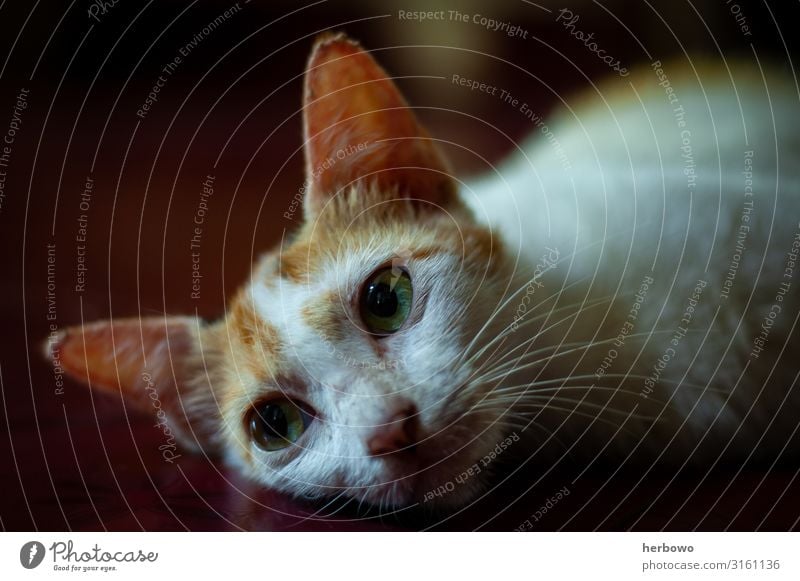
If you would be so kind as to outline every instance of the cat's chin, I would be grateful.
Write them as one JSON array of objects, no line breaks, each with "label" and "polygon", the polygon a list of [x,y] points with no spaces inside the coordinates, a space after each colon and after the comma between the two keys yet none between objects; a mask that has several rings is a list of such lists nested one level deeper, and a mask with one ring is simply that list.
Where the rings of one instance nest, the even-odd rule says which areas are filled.
[{"label": "cat's chin", "polygon": [[[456,484],[452,477],[448,478],[436,476],[431,477],[415,478],[408,478],[374,486],[360,496],[360,500],[364,503],[378,508],[382,511],[415,508],[419,508],[430,511],[445,512],[460,508],[476,498],[483,488],[482,483],[483,479],[471,483],[463,482]],[[452,487],[446,483],[453,481]]]},{"label": "cat's chin", "polygon": [[380,485],[365,498],[365,502],[383,509],[399,509],[418,508],[426,511],[447,512],[461,508],[477,498],[485,488],[483,478],[477,478],[471,482],[464,480],[457,483],[452,476],[446,478],[443,474],[433,476],[429,478],[418,478],[415,484],[408,483],[408,486]]},{"label": "cat's chin", "polygon": [[472,446],[459,453],[442,458],[439,454],[434,458],[427,458],[412,470],[407,466],[398,466],[385,472],[380,483],[371,486],[360,495],[364,502],[377,507],[391,507],[395,509],[417,507],[427,510],[448,511],[460,508],[477,498],[484,489],[489,471],[480,463],[486,451],[476,446]]},{"label": "cat's chin", "polygon": [[478,433],[474,423],[480,424],[481,417],[467,418],[462,416],[457,428],[450,438],[430,440],[418,450],[415,460],[408,464],[399,462],[387,465],[381,479],[381,483],[371,487],[364,501],[377,505],[403,508],[416,506],[428,511],[451,511],[465,506],[480,496],[485,490],[489,475],[493,470],[492,461],[501,455],[515,441],[519,439],[516,435],[505,438],[498,427],[479,440],[470,439],[471,434]]}]

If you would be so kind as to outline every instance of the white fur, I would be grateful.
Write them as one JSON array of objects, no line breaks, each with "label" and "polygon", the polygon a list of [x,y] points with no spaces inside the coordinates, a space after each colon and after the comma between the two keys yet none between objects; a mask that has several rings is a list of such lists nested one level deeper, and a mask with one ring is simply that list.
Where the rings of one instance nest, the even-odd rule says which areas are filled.
[{"label": "white fur", "polygon": [[[456,364],[461,354],[463,328],[452,322],[466,319],[463,297],[469,295],[471,280],[459,271],[460,252],[455,248],[452,254],[437,254],[425,259],[409,260],[406,266],[413,280],[415,297],[427,296],[423,314],[420,301],[415,301],[418,319],[401,332],[380,340],[386,351],[383,356],[376,355],[360,321],[353,320],[344,339],[328,338],[302,321],[301,309],[334,288],[343,299],[335,309],[345,317],[359,317],[348,303],[372,272],[397,254],[397,250],[378,240],[370,248],[345,248],[338,259],[327,264],[324,273],[308,283],[255,280],[251,288],[260,316],[276,325],[285,343],[282,357],[291,367],[292,383],[276,376],[274,385],[264,386],[263,392],[285,392],[310,404],[320,414],[299,443],[304,452],[264,452],[251,443],[257,462],[250,473],[272,486],[310,496],[331,495],[346,489],[348,495],[376,504],[406,504],[438,486],[485,454],[501,436],[500,427],[487,430],[493,437],[473,441],[486,427],[475,434],[450,432],[458,418],[448,406],[449,398],[465,379],[466,369]],[[387,421],[387,411],[398,397],[413,401],[419,411],[418,421],[424,426],[423,445],[454,453],[445,455],[435,470],[423,470],[411,465],[398,468],[381,457],[370,457],[366,444],[369,434]],[[479,484],[477,480],[452,498],[461,498]],[[239,413],[245,413],[252,402],[243,402]]]},{"label": "white fur", "polygon": [[[797,87],[786,78],[769,76],[765,85],[758,70],[732,68],[734,83],[720,76],[670,82],[679,102],[670,104],[652,69],[645,72],[644,83],[638,82],[638,95],[630,88],[608,98],[602,89],[588,105],[562,113],[548,125],[570,163],[566,169],[561,153],[538,132],[494,174],[473,182],[464,199],[531,264],[546,245],[576,252],[573,262],[549,274],[550,292],[588,276],[575,290],[587,298],[634,291],[648,273],[655,278],[635,331],[675,330],[698,278],[708,282],[690,328],[697,333],[682,339],[663,377],[676,384],[661,382],[651,397],[658,397],[679,413],[658,424],[659,437],[645,442],[659,454],[671,437],[682,443],[676,454],[684,459],[703,435],[725,444],[735,432],[746,438],[737,443],[746,456],[752,449],[794,381],[798,366],[784,356],[765,385],[764,377],[748,372],[739,380],[763,320],[784,277],[786,254],[800,229],[800,137],[794,127],[799,113]],[[754,206],[745,250],[729,298],[721,298],[722,284],[731,264],[745,196],[745,151],[752,151]],[[613,364],[615,373],[647,373],[669,345],[669,338],[654,335],[641,350],[629,341]],[[796,275],[768,349],[776,357],[785,345],[799,308],[795,299],[800,281]],[[601,324],[587,330],[587,336],[597,339],[616,336],[625,319],[630,299],[622,299]],[[688,130],[697,179],[690,193],[682,152],[684,130]],[[622,380],[614,385],[640,392],[642,380]],[[573,361],[564,361],[554,376],[574,374]],[[685,127],[680,127],[674,110],[683,106]],[[679,71],[665,67],[666,75],[677,76]],[[628,408],[642,399],[632,396]],[[792,393],[786,406],[799,399]],[[705,390],[687,388],[693,382]]]},{"label": "white fur", "polygon": [[[429,494],[489,453],[525,416],[578,452],[611,443],[607,450],[627,449],[615,430],[622,421],[603,423],[558,410],[555,402],[542,414],[529,406],[531,392],[563,384],[604,386],[590,395],[617,393],[606,409],[584,407],[577,396],[568,407],[600,417],[609,409],[661,417],[656,423],[634,417],[627,424],[654,454],[661,454],[672,440],[683,459],[707,432],[723,446],[736,431],[747,437],[749,453],[792,381],[797,368],[782,362],[771,378],[768,393],[756,401],[764,380],[748,375],[740,380],[754,337],[782,279],[785,255],[800,221],[798,138],[793,125],[798,109],[793,85],[770,84],[770,96],[752,77],[733,86],[727,81],[673,83],[689,130],[697,182],[689,192],[681,136],[673,108],[654,76],[636,96],[632,90],[564,113],[548,124],[563,151],[562,155],[538,130],[496,173],[475,181],[462,195],[476,216],[506,242],[506,250],[521,261],[504,285],[482,284],[475,272],[462,269],[460,250],[408,262],[416,297],[427,296],[423,313],[417,301],[414,324],[383,341],[386,352],[379,358],[355,320],[342,339],[325,338],[303,321],[301,310],[332,289],[341,294],[340,314],[357,317],[351,302],[368,275],[400,251],[378,236],[366,249],[342,240],[342,250],[308,284],[256,277],[250,289],[260,314],[278,328],[290,371],[262,388],[265,393],[283,390],[313,406],[320,414],[294,450],[266,453],[249,443],[255,462],[245,468],[262,483],[300,494],[329,495],[341,493],[376,504],[425,503]],[[408,398],[418,406],[429,458],[440,460],[418,473],[413,464],[401,467],[367,453],[367,434],[386,420],[386,411],[397,398]],[[719,296],[728,269],[743,206],[745,150],[753,150],[755,206],[746,250],[728,301]],[[629,339],[607,372],[611,375],[598,382],[591,377],[624,322],[643,277],[654,277],[633,332],[649,334],[646,340]],[[664,352],[698,281],[707,281],[690,326],[648,399],[642,396],[642,378]],[[588,346],[545,367],[538,365],[488,379],[474,377],[500,369],[491,354],[497,345],[522,367],[528,351],[557,352],[561,342]],[[517,331],[512,329],[527,283],[547,248],[558,250],[560,261],[543,275]],[[487,470],[434,500],[440,504],[461,505],[485,486]],[[796,300],[787,298],[786,311],[770,340],[773,356],[778,354],[797,312]],[[237,426],[252,402],[242,401],[228,424]],[[499,395],[513,385],[531,385],[510,400]],[[608,295],[617,299],[588,308],[588,303]],[[397,362],[396,368],[380,369],[381,361]],[[517,448],[518,458],[533,453]]]}]

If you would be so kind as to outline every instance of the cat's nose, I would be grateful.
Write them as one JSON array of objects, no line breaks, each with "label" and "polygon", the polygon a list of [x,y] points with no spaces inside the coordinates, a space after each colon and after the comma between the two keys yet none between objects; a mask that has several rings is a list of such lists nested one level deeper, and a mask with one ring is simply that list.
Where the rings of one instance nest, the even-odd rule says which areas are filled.
[{"label": "cat's nose", "polygon": [[389,414],[384,422],[377,426],[367,440],[367,447],[370,455],[379,456],[401,451],[406,452],[413,450],[419,435],[419,425],[418,412],[416,406],[412,404],[407,404]]}]

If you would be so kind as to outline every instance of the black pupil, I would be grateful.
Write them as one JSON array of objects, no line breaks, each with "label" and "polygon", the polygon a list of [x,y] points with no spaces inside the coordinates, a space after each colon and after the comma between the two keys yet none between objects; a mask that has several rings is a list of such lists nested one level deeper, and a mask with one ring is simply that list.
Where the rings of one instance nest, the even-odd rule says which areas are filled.
[{"label": "black pupil", "polygon": [[286,438],[288,433],[288,424],[286,416],[280,406],[271,404],[263,406],[259,412],[264,432],[269,437]]},{"label": "black pupil", "polygon": [[367,308],[376,316],[384,318],[393,316],[397,311],[398,305],[398,301],[396,292],[392,290],[390,286],[383,282],[378,282],[370,285],[367,292],[366,299]]}]

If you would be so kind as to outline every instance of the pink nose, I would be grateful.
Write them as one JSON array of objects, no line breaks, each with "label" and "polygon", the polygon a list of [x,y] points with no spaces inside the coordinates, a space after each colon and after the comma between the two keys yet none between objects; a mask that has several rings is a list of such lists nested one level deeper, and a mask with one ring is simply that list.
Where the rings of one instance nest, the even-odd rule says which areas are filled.
[{"label": "pink nose", "polygon": [[382,425],[377,425],[367,441],[367,447],[371,456],[379,456],[401,451],[410,451],[416,443],[418,438],[418,426],[417,409],[413,404],[409,404],[399,411],[391,414]]}]

